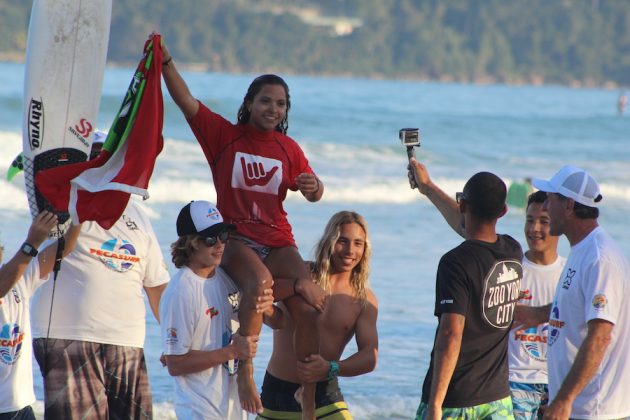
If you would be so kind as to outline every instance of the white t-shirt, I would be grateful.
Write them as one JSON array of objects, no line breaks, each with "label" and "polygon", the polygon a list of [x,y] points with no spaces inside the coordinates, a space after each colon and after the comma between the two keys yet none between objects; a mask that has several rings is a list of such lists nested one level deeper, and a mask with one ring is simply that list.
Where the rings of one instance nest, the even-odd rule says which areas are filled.
[{"label": "white t-shirt", "polygon": [[555,398],[587,334],[587,321],[599,318],[613,323],[612,338],[597,372],[573,403],[571,418],[584,419],[612,419],[630,416],[630,364],[628,360],[630,352],[630,265],[608,234],[598,227],[572,248],[557,288],[550,315],[548,347],[550,401]]},{"label": "white t-shirt", "polygon": [[[534,328],[527,329],[524,334],[517,336],[515,330],[511,331],[508,350],[509,370],[509,381],[534,384],[544,384],[548,383],[547,364],[547,342],[548,324],[546,323]],[[523,276],[518,304],[529,306],[539,306],[546,305],[552,302],[558,281],[566,261],[564,257],[559,256],[552,264],[546,265],[536,264],[524,257],[522,262]]]},{"label": "white t-shirt", "polygon": [[[154,287],[169,281],[169,275],[157,239],[148,218],[134,201],[130,201],[122,216],[110,230],[103,229],[95,222],[84,222],[75,250],[64,258],[56,282],[52,318],[49,337],[135,347],[143,347],[145,336],[145,308],[143,287]],[[33,338],[46,337],[51,304],[53,283],[52,279],[35,293],[31,307]]]},{"label": "white t-shirt", "polygon": [[[161,333],[165,355],[182,355],[191,350],[203,350],[208,351],[222,348],[229,344],[233,333],[238,329],[238,311],[240,300],[240,292],[234,283],[221,268],[217,268],[213,277],[203,278],[198,276],[186,266],[176,273],[163,294],[160,305]],[[176,393],[175,411],[178,419],[196,419],[239,420],[247,418],[247,413],[241,409],[234,369],[234,361],[230,361],[204,371],[175,377]]]},{"label": "white t-shirt", "polygon": [[19,410],[35,402],[35,396],[33,390],[32,355],[32,343],[29,310],[29,301],[33,292],[44,280],[40,279],[38,258],[33,258],[22,277],[6,295],[0,298],[0,414]]}]

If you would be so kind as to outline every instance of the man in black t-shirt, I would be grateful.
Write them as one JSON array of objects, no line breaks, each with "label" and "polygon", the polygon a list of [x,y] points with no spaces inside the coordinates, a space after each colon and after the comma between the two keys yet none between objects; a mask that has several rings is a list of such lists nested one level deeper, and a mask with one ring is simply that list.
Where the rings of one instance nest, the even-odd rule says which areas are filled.
[{"label": "man in black t-shirt", "polygon": [[462,193],[457,193],[454,201],[432,182],[425,167],[413,159],[411,163],[410,182],[436,206],[452,228],[465,238],[464,242],[444,255],[440,261],[437,272],[435,314],[439,319],[429,368],[423,385],[422,400],[415,419],[464,418],[513,419],[508,377],[507,347],[510,329],[522,279],[522,251],[518,242],[509,236],[496,234],[496,221],[506,213],[506,187],[503,181],[494,174],[483,172],[473,175],[465,185]]}]

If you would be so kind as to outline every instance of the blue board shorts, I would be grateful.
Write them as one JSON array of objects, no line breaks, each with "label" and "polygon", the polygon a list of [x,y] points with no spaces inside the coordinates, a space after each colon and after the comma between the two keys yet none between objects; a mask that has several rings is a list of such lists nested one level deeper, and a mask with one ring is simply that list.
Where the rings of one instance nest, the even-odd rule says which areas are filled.
[{"label": "blue board shorts", "polygon": [[520,420],[535,420],[542,416],[539,408],[548,404],[548,384],[533,384],[516,382],[510,381],[509,383],[512,399],[514,415],[515,419]]}]

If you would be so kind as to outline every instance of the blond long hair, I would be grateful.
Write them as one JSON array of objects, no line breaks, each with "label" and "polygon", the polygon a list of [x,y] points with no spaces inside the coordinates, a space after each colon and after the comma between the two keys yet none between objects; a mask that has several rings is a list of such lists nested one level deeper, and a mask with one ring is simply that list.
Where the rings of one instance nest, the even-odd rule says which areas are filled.
[{"label": "blond long hair", "polygon": [[367,302],[367,289],[369,286],[369,262],[371,255],[371,247],[366,220],[360,214],[350,211],[342,211],[333,215],[329,221],[326,227],[323,235],[320,239],[315,249],[315,261],[312,266],[313,277],[316,283],[326,291],[330,292],[330,283],[331,257],[334,251],[334,246],[339,238],[342,225],[346,224],[355,223],[359,225],[365,233],[365,245],[363,255],[359,263],[353,270],[351,276],[350,283],[355,292],[355,297],[360,300],[364,306]]}]

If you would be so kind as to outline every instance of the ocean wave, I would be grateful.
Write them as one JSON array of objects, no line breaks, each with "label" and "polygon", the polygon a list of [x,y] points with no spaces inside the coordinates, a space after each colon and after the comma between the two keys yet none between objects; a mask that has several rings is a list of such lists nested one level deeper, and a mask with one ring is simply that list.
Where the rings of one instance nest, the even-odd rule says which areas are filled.
[{"label": "ocean wave", "polygon": [[[350,145],[305,141],[303,146],[312,166],[324,183],[326,190],[324,199],[331,202],[346,203],[387,203],[400,204],[411,203],[418,199],[418,191],[410,189],[407,179],[407,160],[405,151],[396,143],[380,146],[357,147]],[[146,204],[179,203],[203,197],[216,201],[216,194],[207,162],[199,146],[194,141],[166,138],[162,152],[158,157],[149,188],[150,199]],[[464,165],[422,149],[423,161],[430,167],[435,182],[451,197],[463,188],[467,177],[481,168]],[[629,175],[626,162],[609,161],[605,165],[611,170],[601,184],[603,196],[615,206],[630,201]],[[23,179],[18,175],[11,184],[2,177],[0,181],[0,208],[21,210],[26,208],[26,200],[15,200],[16,196],[23,195]],[[12,160],[21,150],[21,133],[0,130],[0,150],[3,158],[0,162],[0,172],[5,173]],[[547,167],[544,157],[522,157],[523,168],[504,172],[513,174],[504,180],[508,186],[513,182],[521,182],[527,176],[526,167]],[[287,200],[303,200],[300,193],[289,193]],[[518,159],[514,158],[509,164],[512,169],[517,165]],[[600,171],[587,168],[598,176]],[[534,176],[548,176],[535,172]]]}]

